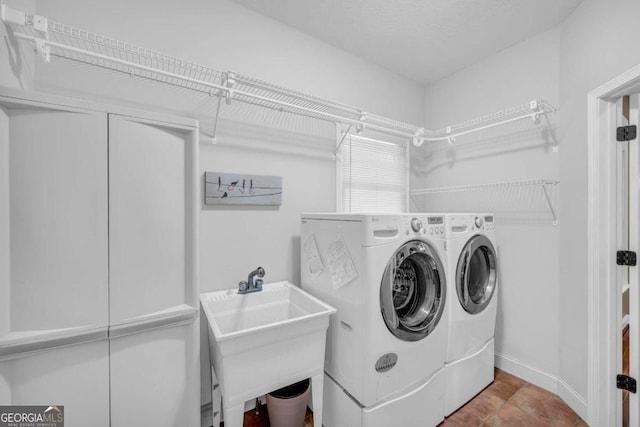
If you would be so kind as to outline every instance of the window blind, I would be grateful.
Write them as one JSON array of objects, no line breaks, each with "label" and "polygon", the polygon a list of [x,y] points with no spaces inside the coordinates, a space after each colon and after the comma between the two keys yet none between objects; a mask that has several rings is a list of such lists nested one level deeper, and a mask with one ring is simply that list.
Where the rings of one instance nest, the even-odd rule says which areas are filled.
[{"label": "window blind", "polygon": [[408,188],[408,158],[406,145],[356,136],[348,135],[341,146],[341,165],[339,165],[337,182],[340,187],[338,193],[342,195],[341,205],[338,199],[338,207],[341,212],[369,213],[397,213],[406,211]]}]

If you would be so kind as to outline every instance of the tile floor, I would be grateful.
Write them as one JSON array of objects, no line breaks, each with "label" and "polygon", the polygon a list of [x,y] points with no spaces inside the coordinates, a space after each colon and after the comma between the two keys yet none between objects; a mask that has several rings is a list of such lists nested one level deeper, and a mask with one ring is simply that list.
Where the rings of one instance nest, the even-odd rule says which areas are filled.
[{"label": "tile floor", "polygon": [[495,373],[495,381],[469,402],[445,420],[439,427],[539,427],[583,427],[588,425],[556,395],[496,368]]},{"label": "tile floor", "polygon": [[[586,423],[557,396],[547,391],[496,368],[494,382],[437,427],[587,427]],[[257,412],[253,410],[245,413],[244,427],[269,427],[268,414],[265,404]],[[303,427],[313,427],[312,414],[308,410]]]}]

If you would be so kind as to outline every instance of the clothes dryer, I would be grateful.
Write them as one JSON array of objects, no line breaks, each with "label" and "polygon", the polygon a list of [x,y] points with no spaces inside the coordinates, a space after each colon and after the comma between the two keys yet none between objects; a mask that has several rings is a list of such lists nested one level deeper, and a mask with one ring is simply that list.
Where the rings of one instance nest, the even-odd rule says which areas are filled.
[{"label": "clothes dryer", "polygon": [[448,269],[448,286],[447,315],[448,333],[445,370],[445,413],[447,417],[493,381],[494,377],[494,339],[498,294],[498,264],[494,217],[490,214],[445,214]]},{"label": "clothes dryer", "polygon": [[446,269],[444,246],[444,216],[416,215],[304,214],[301,226],[301,284],[303,289],[337,308],[337,313],[332,316],[327,336],[325,369],[324,422],[325,427],[386,427],[390,425],[415,426],[436,426],[444,418],[444,381],[443,370],[446,348],[447,330],[443,315],[447,298]]}]

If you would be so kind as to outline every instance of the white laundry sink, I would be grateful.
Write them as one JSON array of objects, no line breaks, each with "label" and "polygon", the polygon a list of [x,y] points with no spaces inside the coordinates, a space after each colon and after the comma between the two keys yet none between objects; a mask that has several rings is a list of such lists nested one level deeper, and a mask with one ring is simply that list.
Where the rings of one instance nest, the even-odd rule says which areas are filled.
[{"label": "white laundry sink", "polygon": [[[335,309],[288,282],[263,284],[263,291],[239,295],[237,289],[205,293],[199,297],[209,325],[209,340],[212,363],[221,390],[224,407],[225,426],[241,425],[245,401],[257,397],[306,378],[311,378],[315,422],[321,421],[323,376],[326,332],[331,314],[335,313]],[[216,378],[213,382],[214,401],[216,398]]]}]

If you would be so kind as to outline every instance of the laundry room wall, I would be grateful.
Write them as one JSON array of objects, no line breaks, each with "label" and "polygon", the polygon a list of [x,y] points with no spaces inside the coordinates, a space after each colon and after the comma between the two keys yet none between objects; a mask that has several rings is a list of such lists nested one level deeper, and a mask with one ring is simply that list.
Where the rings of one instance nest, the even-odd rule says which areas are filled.
[{"label": "laundry room wall", "polygon": [[[558,372],[559,337],[557,324],[559,305],[558,250],[559,226],[554,226],[541,187],[509,187],[495,189],[426,196],[416,195],[412,197],[413,209],[458,212],[495,212],[499,259],[499,294],[496,333],[496,364],[504,369],[555,392]],[[557,106],[559,101],[560,30],[552,29],[426,87],[426,126],[431,129],[438,129],[540,99]],[[446,142],[426,143],[420,148],[413,147],[412,188],[417,189],[558,178],[558,153],[552,151],[552,140],[544,120],[539,124],[526,120],[521,122],[458,138],[453,146]],[[549,115],[553,134],[557,132],[558,114]],[[551,188],[553,201],[557,203],[557,188]]]},{"label": "laundry room wall", "polygon": [[[268,113],[236,103],[222,105],[217,145],[210,144],[217,98],[174,89],[122,75],[110,74],[92,67],[58,61],[46,64],[36,60],[36,90],[135,106],[148,110],[173,113],[201,119],[200,172],[214,171],[283,176],[284,193],[281,207],[202,207],[200,218],[200,288],[202,292],[236,287],[259,264],[266,269],[266,282],[283,280],[299,283],[299,217],[302,212],[335,211],[335,163],[331,156],[336,137],[334,126],[279,113]],[[424,117],[424,89],[420,85],[226,0],[150,1],[49,0],[37,3],[37,13],[53,20],[132,43],[224,71],[230,70],[325,98],[356,106],[366,111],[419,125]],[[202,403],[210,402],[210,386],[206,375],[202,379]],[[208,348],[202,346],[202,367],[208,366]]]},{"label": "laundry room wall", "polygon": [[563,196],[560,201],[561,230],[559,279],[561,284],[560,293],[560,377],[585,399],[588,393],[587,336],[588,313],[587,294],[587,239],[590,231],[587,225],[588,180],[587,167],[587,93],[632,67],[640,63],[640,52],[637,47],[637,42],[640,38],[640,26],[637,21],[640,14],[640,3],[636,0],[584,0],[561,27],[560,105],[562,118],[559,131],[562,146],[560,157],[560,177]]}]

